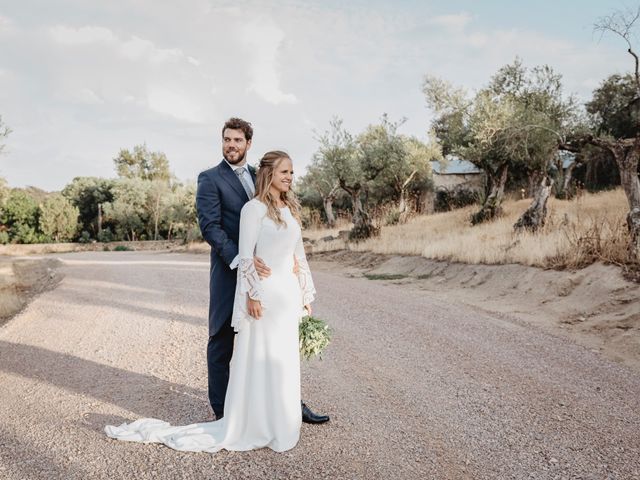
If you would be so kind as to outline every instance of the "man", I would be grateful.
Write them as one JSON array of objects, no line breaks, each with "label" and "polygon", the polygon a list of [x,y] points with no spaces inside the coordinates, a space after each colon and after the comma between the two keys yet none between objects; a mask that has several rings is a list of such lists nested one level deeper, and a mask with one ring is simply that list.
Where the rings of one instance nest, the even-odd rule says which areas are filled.
[{"label": "man", "polygon": [[[238,263],[238,245],[240,214],[242,207],[255,194],[255,170],[246,164],[246,155],[251,146],[253,131],[250,123],[238,118],[231,118],[224,125],[222,131],[222,151],[224,159],[216,166],[199,174],[196,201],[199,224],[203,237],[211,246],[209,321],[209,339],[207,349],[208,381],[209,402],[218,420],[224,415],[224,403],[229,377],[229,365],[233,351],[234,333],[231,322],[237,275],[235,269]],[[307,423],[323,423],[329,420],[328,416],[315,414],[302,402],[302,420]],[[269,276],[271,270],[256,256],[254,263],[261,278]]]}]

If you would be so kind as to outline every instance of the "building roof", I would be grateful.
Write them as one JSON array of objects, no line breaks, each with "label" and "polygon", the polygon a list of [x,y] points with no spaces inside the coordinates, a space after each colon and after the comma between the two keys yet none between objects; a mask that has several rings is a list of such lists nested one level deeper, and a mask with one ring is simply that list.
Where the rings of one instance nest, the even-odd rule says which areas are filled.
[{"label": "building roof", "polygon": [[[557,155],[562,159],[562,167],[565,171],[571,164],[575,162],[577,154],[568,151],[560,150]],[[553,170],[557,170],[556,164],[553,162],[551,162],[549,168]]]},{"label": "building roof", "polygon": [[434,173],[442,175],[463,174],[479,174],[483,172],[472,163],[453,155],[447,155],[445,160],[442,165],[439,161],[431,161],[431,165]]},{"label": "building roof", "polygon": [[565,169],[569,167],[576,159],[576,154],[572,152],[566,151],[559,151],[558,153],[563,160],[563,169]]}]

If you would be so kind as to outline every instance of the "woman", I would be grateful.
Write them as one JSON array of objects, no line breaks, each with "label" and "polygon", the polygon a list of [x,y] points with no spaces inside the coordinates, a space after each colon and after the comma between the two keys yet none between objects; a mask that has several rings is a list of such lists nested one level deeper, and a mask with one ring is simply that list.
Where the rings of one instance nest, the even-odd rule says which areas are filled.
[{"label": "woman", "polygon": [[[267,447],[279,452],[293,448],[298,442],[301,424],[300,405],[300,371],[298,345],[298,325],[304,305],[310,315],[315,291],[304,252],[300,223],[300,206],[290,189],[293,175],[292,161],[284,151],[273,151],[265,154],[260,162],[256,183],[256,196],[242,208],[240,224],[238,279],[234,303],[232,325],[237,333],[225,402],[225,416],[218,421],[173,427],[166,422],[154,419],[140,419],[130,424],[104,427],[107,435],[118,440],[163,443],[176,450],[213,452],[223,449],[239,451]],[[271,269],[271,275],[261,281],[252,262],[254,255],[262,258]],[[298,264],[297,274],[293,273],[295,260]]]}]

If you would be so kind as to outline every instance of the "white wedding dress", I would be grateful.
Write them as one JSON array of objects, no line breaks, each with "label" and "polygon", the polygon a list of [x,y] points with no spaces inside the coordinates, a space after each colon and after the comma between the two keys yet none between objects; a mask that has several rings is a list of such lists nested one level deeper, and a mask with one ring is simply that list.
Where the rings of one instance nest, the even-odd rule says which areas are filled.
[{"label": "white wedding dress", "polygon": [[[313,301],[315,291],[304,252],[300,226],[287,207],[279,211],[287,227],[279,226],[266,215],[268,207],[255,198],[242,208],[240,225],[238,277],[232,321],[232,325],[237,333],[230,368],[230,376],[225,401],[225,416],[218,421],[179,426],[173,426],[161,420],[146,418],[118,426],[108,426],[104,428],[109,437],[125,441],[162,443],[176,450],[214,452],[221,449],[241,451],[267,447],[279,452],[293,448],[298,442],[301,424],[300,360],[299,353],[298,326],[302,313],[302,306]],[[258,321],[247,314],[247,292],[252,298],[261,300],[263,315]],[[253,263],[254,254],[264,260],[271,270],[271,276],[260,280]],[[297,277],[294,273],[294,254],[300,267]]]}]

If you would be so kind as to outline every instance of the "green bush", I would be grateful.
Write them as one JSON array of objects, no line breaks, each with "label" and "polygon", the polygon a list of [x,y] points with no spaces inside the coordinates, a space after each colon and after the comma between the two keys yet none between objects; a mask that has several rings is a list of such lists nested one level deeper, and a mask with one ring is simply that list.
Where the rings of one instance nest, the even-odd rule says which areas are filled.
[{"label": "green bush", "polygon": [[97,240],[100,242],[107,243],[111,242],[114,240],[114,236],[110,228],[106,228],[100,231],[97,236]]},{"label": "green bush", "polygon": [[133,249],[128,246],[124,245],[118,245],[113,248],[113,251],[130,251]]},{"label": "green bush", "polygon": [[398,210],[392,210],[386,215],[385,220],[385,225],[389,226],[392,225],[396,225],[399,223],[401,214]]},{"label": "green bush", "polygon": [[437,212],[442,212],[465,207],[479,202],[479,192],[466,188],[457,188],[453,190],[447,190],[443,189],[437,191],[434,204],[434,210]]},{"label": "green bush", "polygon": [[27,244],[40,243],[41,240],[34,227],[30,225],[23,223],[14,224],[11,230],[11,243]]},{"label": "green bush", "polygon": [[89,232],[87,231],[82,231],[82,232],[78,240],[79,243],[90,243],[91,241],[91,236]]}]

